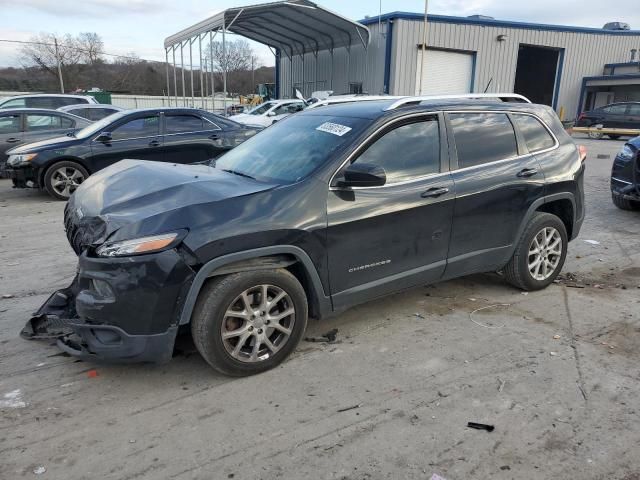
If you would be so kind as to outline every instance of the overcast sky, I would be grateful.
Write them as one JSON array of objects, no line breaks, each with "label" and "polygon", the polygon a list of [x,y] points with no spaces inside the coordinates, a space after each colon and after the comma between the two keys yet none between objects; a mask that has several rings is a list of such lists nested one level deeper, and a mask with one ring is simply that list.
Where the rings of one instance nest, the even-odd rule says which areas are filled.
[{"label": "overcast sky", "polygon": [[[38,32],[64,33],[96,32],[103,38],[106,52],[117,54],[135,53],[143,59],[164,60],[164,38],[225,8],[263,2],[249,0],[112,0],[0,0],[0,39],[27,40]],[[462,16],[474,14],[489,15],[499,19],[566,25],[600,27],[607,21],[625,21],[640,30],[640,11],[637,0],[617,0],[606,2],[599,0],[429,0],[429,13]],[[357,21],[367,15],[378,15],[379,0],[323,0],[316,3]],[[400,11],[423,12],[424,0],[382,0],[382,12]],[[16,46],[0,42],[0,66],[20,65]],[[272,56],[267,48],[255,45],[262,64],[273,64]]]}]

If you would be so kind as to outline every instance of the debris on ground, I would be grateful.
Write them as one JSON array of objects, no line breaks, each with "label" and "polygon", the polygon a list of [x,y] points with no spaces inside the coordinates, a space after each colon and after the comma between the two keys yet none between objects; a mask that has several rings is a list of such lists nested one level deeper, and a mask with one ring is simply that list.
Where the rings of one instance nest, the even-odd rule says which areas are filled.
[{"label": "debris on ground", "polygon": [[556,334],[556,335],[553,336],[553,339],[557,340],[561,338],[561,336]]},{"label": "debris on ground", "polygon": [[595,240],[585,239],[584,242],[593,245],[600,245],[600,242]]},{"label": "debris on ground", "polygon": [[431,480],[447,480],[443,477],[439,476],[439,475],[434,473],[430,479]]},{"label": "debris on ground", "polygon": [[39,466],[35,468],[34,467],[33,473],[36,475],[41,475],[45,473],[46,472],[46,468],[43,466]]},{"label": "debris on ground", "polygon": [[14,295],[12,294],[3,294],[2,297],[4,299],[9,299],[14,297]]},{"label": "debris on ground", "polygon": [[491,425],[473,422],[468,422],[467,427],[480,430],[484,430],[488,432],[491,432],[495,429],[494,425]]},{"label": "debris on ground", "polygon": [[338,413],[346,412],[347,411],[360,408],[362,404],[358,404],[342,408],[337,410]]},{"label": "debris on ground", "polygon": [[334,343],[337,341],[337,337],[338,329],[333,329],[329,331],[318,337],[305,337],[305,341],[309,342],[328,343]]},{"label": "debris on ground", "polygon": [[548,353],[551,355],[549,356],[557,356],[557,352],[552,351]]},{"label": "debris on ground", "polygon": [[22,393],[20,389],[17,389],[4,394],[2,400],[0,400],[0,408],[25,408],[27,404],[22,397]]},{"label": "debris on ground", "polygon": [[498,391],[501,392],[502,392],[506,383],[506,381],[501,379],[498,377],[497,379],[499,383]]},{"label": "debris on ground", "polygon": [[95,378],[99,376],[98,371],[94,369],[87,371],[87,377],[90,378]]},{"label": "debris on ground", "polygon": [[414,316],[421,319],[425,319],[425,318],[422,314],[418,313],[414,313]]},{"label": "debris on ground", "polygon": [[505,324],[499,325],[488,325],[478,321],[474,320],[473,315],[480,311],[496,307],[510,307],[512,304],[494,304],[496,305],[491,305],[483,307],[476,309],[469,314],[469,317],[472,322],[477,325],[485,328],[494,329],[501,328],[505,326]]}]

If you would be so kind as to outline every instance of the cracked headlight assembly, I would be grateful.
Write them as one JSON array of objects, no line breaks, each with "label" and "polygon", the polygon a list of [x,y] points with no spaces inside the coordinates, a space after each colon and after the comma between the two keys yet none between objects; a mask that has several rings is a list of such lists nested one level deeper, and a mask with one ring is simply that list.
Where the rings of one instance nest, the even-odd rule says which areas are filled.
[{"label": "cracked headlight assembly", "polygon": [[37,153],[30,154],[24,154],[10,155],[7,161],[7,165],[15,167],[22,166],[29,164],[37,155]]},{"label": "cracked headlight assembly", "polygon": [[185,236],[179,232],[174,232],[160,235],[142,237],[140,238],[106,243],[97,248],[96,252],[98,256],[105,257],[113,257],[128,256],[158,252],[169,249],[175,246]]}]

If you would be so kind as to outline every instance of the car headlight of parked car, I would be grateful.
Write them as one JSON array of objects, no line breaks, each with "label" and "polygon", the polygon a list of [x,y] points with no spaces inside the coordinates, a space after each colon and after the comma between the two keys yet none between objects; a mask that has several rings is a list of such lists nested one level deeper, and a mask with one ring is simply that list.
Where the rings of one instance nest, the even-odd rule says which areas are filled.
[{"label": "car headlight of parked car", "polygon": [[618,155],[619,158],[625,160],[630,160],[635,156],[636,152],[636,150],[632,147],[630,145],[626,144],[621,150]]},{"label": "car headlight of parked car", "polygon": [[158,235],[143,237],[135,239],[106,243],[97,248],[96,252],[98,256],[105,257],[112,257],[127,256],[159,252],[173,247],[184,237],[184,233],[177,232]]},{"label": "car headlight of parked car", "polygon": [[37,156],[37,153],[33,153],[31,154],[24,154],[10,155],[7,161],[7,164],[14,167],[26,165]]}]

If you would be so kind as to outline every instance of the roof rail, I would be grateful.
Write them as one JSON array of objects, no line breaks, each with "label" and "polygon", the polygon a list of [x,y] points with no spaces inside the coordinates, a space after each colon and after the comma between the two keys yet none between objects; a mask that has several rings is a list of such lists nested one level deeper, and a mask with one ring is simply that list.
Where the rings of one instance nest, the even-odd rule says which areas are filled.
[{"label": "roof rail", "polygon": [[433,100],[466,99],[493,99],[505,102],[532,103],[529,99],[521,95],[512,93],[472,93],[468,94],[433,95],[407,97],[397,100],[384,110],[392,110],[408,104],[418,104],[424,101]]}]

